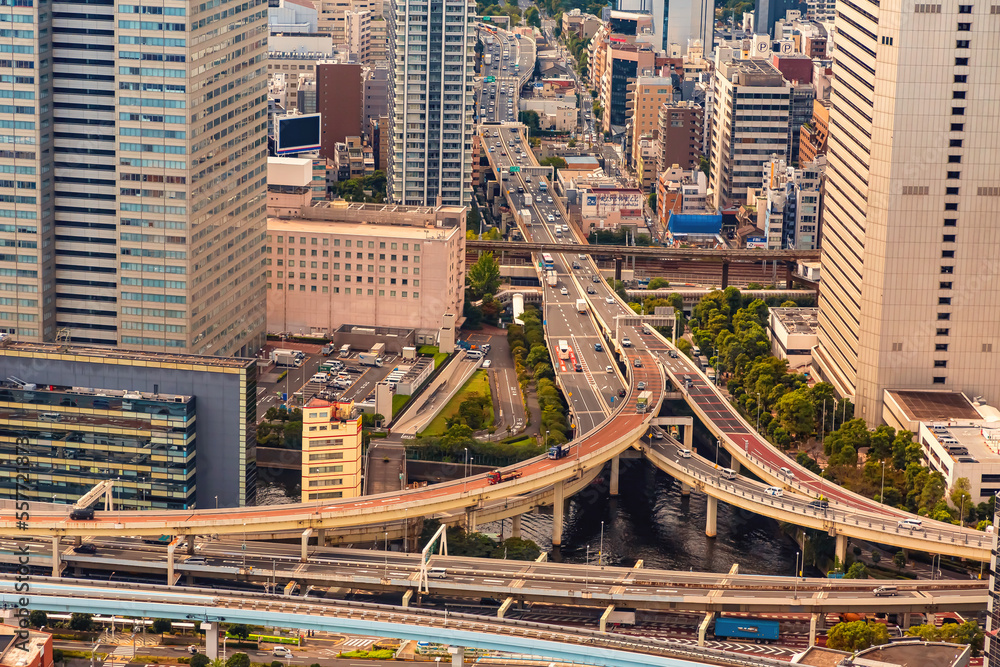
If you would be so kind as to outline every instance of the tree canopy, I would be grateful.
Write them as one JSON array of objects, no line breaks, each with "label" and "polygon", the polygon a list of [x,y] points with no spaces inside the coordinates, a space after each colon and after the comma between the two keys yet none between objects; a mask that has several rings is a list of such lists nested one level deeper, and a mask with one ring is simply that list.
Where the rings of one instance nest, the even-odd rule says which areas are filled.
[{"label": "tree canopy", "polygon": [[480,255],[479,259],[469,267],[466,276],[471,298],[480,299],[487,294],[495,294],[499,289],[501,282],[500,268],[492,253],[487,252]]},{"label": "tree canopy", "polygon": [[862,621],[841,622],[829,629],[826,646],[833,649],[853,652],[888,643],[889,639],[887,628],[884,624]]}]

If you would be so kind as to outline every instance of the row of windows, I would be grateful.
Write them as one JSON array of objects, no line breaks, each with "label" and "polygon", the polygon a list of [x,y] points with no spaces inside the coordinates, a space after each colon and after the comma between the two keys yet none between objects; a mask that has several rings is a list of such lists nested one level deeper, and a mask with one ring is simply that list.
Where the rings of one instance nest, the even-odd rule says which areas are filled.
[{"label": "row of windows", "polygon": [[[320,244],[318,237],[312,237],[308,239],[309,244],[314,245]],[[399,243],[395,242],[389,242],[389,249],[397,251]],[[365,242],[357,239],[355,247],[360,248],[365,247]],[[287,242],[290,244],[296,244],[296,237],[289,235]],[[366,246],[370,249],[375,249],[375,241],[368,241]],[[277,243],[285,243],[285,237],[281,235],[277,235]],[[352,240],[348,239],[344,241],[344,247],[352,247]],[[307,237],[299,237],[299,243],[304,245],[307,244]],[[336,247],[341,246],[341,239],[335,238],[333,244]],[[379,242],[379,249],[387,249],[387,242]],[[413,243],[413,251],[420,251],[420,243]],[[321,245],[329,246],[329,238],[323,238]],[[402,250],[409,250],[410,243],[402,243]],[[268,243],[272,241],[272,236],[268,234],[267,239]]]},{"label": "row of windows", "polygon": [[147,114],[139,113],[135,113],[119,112],[119,119],[125,121],[134,121],[160,123],[167,123],[182,124],[186,122],[185,116]]},{"label": "row of windows", "polygon": [[[356,288],[354,293],[358,296],[375,296],[375,290],[370,288],[365,291],[361,288]],[[407,298],[420,299],[419,292],[400,291],[399,298]],[[329,294],[329,286],[322,286],[321,289],[315,285],[309,286],[309,292]],[[284,290],[284,283],[277,283],[274,287],[271,283],[267,283],[267,289],[272,289],[276,286],[276,290]],[[397,290],[389,290],[388,298],[397,298]],[[386,297],[386,290],[378,289],[378,297]],[[307,285],[298,285],[298,290],[302,292],[307,291]],[[341,287],[333,287],[333,294],[341,294]],[[351,288],[344,288],[343,294],[347,295],[351,295]],[[288,291],[295,291],[295,284],[288,284]]]},{"label": "row of windows", "polygon": [[184,318],[186,315],[185,311],[147,308],[123,307],[121,310],[123,315],[127,315],[149,317],[174,318]]}]

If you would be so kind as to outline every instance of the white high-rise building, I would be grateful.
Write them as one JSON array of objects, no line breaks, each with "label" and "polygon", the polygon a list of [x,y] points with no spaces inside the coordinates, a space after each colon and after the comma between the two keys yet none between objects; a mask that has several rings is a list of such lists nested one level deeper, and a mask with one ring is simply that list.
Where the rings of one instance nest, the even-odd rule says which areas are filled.
[{"label": "white high-rise building", "polygon": [[652,14],[653,34],[652,46],[657,50],[670,50],[670,44],[679,46],[681,55],[687,54],[690,47],[697,41],[701,43],[704,54],[709,55],[713,50],[715,7],[715,0],[687,0],[682,2],[666,0],[619,0],[617,9],[624,11],[643,12]]},{"label": "white high-rise building", "polygon": [[1000,268],[997,262],[1000,234],[996,221],[1000,190],[995,157],[1000,147],[1000,134],[996,133],[998,96],[997,38],[1000,16],[990,3],[958,0],[928,4],[890,0],[880,3],[837,3],[836,40],[825,201],[818,348],[813,360],[820,375],[856,402],[856,415],[871,423],[881,422],[884,389],[952,389],[997,405],[1000,398]]},{"label": "white high-rise building", "polygon": [[0,331],[31,342],[67,336],[74,342],[118,346],[138,350],[226,355],[251,354],[265,342],[264,248],[266,225],[266,74],[267,2],[190,3],[183,0],[145,0],[140,5],[88,0],[16,0],[2,12],[7,29],[0,59],[6,100],[0,107],[4,151],[0,152],[2,218],[0,241],[8,250],[0,258]]},{"label": "white high-rise building", "polygon": [[472,178],[472,148],[474,128],[474,76],[475,0],[446,0],[439,2],[424,0],[401,0],[393,3],[389,29],[391,80],[390,91],[391,153],[388,176],[388,194],[392,201],[406,205],[465,205],[471,200]]}]

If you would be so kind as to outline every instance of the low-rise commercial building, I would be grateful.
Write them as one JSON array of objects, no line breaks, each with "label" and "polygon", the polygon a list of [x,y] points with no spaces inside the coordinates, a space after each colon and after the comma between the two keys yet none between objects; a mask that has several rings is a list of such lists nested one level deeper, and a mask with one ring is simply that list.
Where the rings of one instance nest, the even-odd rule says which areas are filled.
[{"label": "low-rise commercial building", "polygon": [[787,360],[789,368],[793,369],[808,365],[811,361],[811,350],[817,344],[818,308],[801,307],[785,307],[769,309],[768,336],[771,341],[771,351],[773,356]]},{"label": "low-rise commercial building", "polygon": [[431,207],[351,203],[339,200],[301,209],[297,215],[286,218],[269,218],[267,249],[268,330],[276,332],[325,335],[345,324],[410,328],[422,332],[437,332],[444,314],[461,317],[464,302],[465,240],[463,226],[468,207],[445,206]]},{"label": "low-rise commercial building", "polygon": [[362,449],[362,418],[352,402],[333,402],[313,397],[303,406],[302,447],[302,502],[356,497],[361,495],[362,487],[361,453]]},{"label": "low-rise commercial building", "polygon": [[701,105],[691,101],[682,100],[663,104],[659,107],[657,120],[658,126],[657,138],[658,156],[657,171],[662,173],[673,165],[677,165],[685,169],[696,169],[699,165],[699,159],[702,153],[704,127],[704,110]]},{"label": "low-rise commercial building", "polygon": [[883,398],[883,418],[886,423],[898,429],[907,429],[914,433],[921,447],[925,462],[931,469],[942,473],[950,490],[960,478],[968,479],[972,503],[983,502],[1000,492],[1000,411],[975,399],[971,401],[964,393],[945,390],[885,390]]},{"label": "low-rise commercial building", "polygon": [[34,485],[19,492],[30,500],[73,503],[100,481],[115,479],[118,502],[129,508],[187,509],[222,506],[242,506],[256,502],[256,360],[248,359],[138,352],[57,344],[25,343],[0,339],[0,374],[7,378],[0,390],[0,469],[8,472],[0,482],[0,497],[15,498],[15,449],[27,451],[32,460]]},{"label": "low-rise commercial building", "polygon": [[644,226],[643,206],[644,202],[644,192],[639,188],[601,187],[584,187],[581,193],[581,213],[584,233],[588,233],[594,229],[617,230],[621,225]]},{"label": "low-rise commercial building", "polygon": [[16,625],[1,624],[0,629],[0,667],[54,667],[53,643],[51,634],[34,630]]}]

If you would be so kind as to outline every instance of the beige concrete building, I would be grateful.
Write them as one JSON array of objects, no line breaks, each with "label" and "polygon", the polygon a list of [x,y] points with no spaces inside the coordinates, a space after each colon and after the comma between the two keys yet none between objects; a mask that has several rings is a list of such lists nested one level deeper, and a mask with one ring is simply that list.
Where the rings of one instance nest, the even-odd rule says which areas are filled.
[{"label": "beige concrete building", "polygon": [[819,345],[814,367],[842,393],[854,398],[857,416],[878,424],[885,389],[948,389],[980,397],[993,406],[1000,403],[1000,270],[996,260],[1000,235],[995,218],[1000,195],[996,166],[1000,137],[996,130],[996,17],[987,6],[953,2],[912,6],[894,0],[877,7],[838,6],[824,219]]},{"label": "beige concrete building", "polygon": [[744,202],[749,188],[759,187],[761,166],[772,154],[783,158],[787,155],[790,105],[790,90],[781,73],[765,60],[740,58],[740,53],[720,45],[715,76],[711,145],[711,169],[708,183],[713,195],[712,204],[717,209],[738,206]]},{"label": "beige concrete building", "polygon": [[656,179],[658,155],[653,143],[659,137],[659,110],[661,106],[673,101],[673,90],[671,77],[647,76],[640,76],[626,86],[626,110],[631,126],[631,164],[645,191],[650,191]]},{"label": "beige concrete building", "polygon": [[259,1],[230,6],[224,14],[212,7],[170,0],[142,4],[72,6],[87,13],[85,22],[35,7],[29,2],[10,3],[3,17],[11,24],[31,29],[7,30],[5,50],[18,58],[5,61],[4,150],[0,155],[0,199],[6,223],[0,226],[0,243],[8,249],[0,258],[0,331],[27,342],[69,337],[75,342],[148,351],[190,352],[217,355],[252,355],[264,342],[264,281],[262,261],[265,227],[267,6]]},{"label": "beige concrete building", "polygon": [[302,502],[357,497],[362,494],[362,432],[361,415],[354,407],[353,402],[332,402],[313,397],[303,406],[302,443]]},{"label": "beige concrete building", "polygon": [[339,200],[301,209],[295,216],[269,218],[266,261],[268,300],[268,331],[302,334],[331,333],[343,324],[408,328],[423,332],[438,332],[444,314],[461,317],[464,302],[465,240],[463,228],[467,207],[423,207],[351,203]]}]

